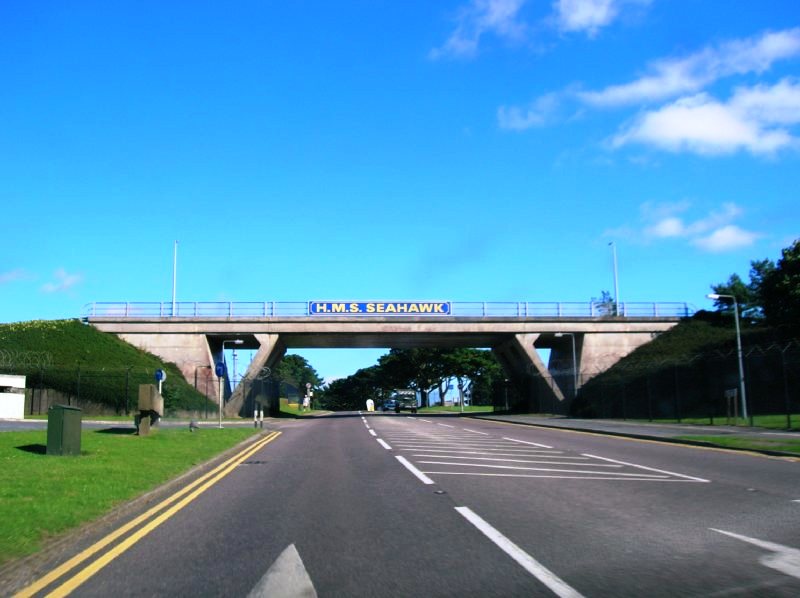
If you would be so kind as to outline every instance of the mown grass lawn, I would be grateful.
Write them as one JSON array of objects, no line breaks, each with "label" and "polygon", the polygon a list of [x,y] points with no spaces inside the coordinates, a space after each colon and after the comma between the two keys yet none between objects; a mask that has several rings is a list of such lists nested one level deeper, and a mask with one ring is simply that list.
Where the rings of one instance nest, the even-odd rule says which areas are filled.
[{"label": "mown grass lawn", "polygon": [[[420,408],[417,413],[461,413],[462,411],[461,406],[435,406],[431,407]],[[463,413],[482,413],[493,412],[493,406],[475,406],[470,405],[464,406]]]},{"label": "mown grass lawn", "polygon": [[[788,417],[784,414],[778,415],[756,415],[752,417],[753,426],[771,429],[800,429],[800,414],[793,414]],[[706,426],[713,425],[727,425],[750,426],[750,421],[740,417],[738,419],[721,417],[716,417],[712,420],[706,416],[702,418],[683,418],[680,420],[674,419],[630,420],[633,421],[647,421],[650,423],[672,423],[693,424]]]},{"label": "mown grass lawn", "polygon": [[47,539],[99,517],[118,505],[148,491],[241,442],[260,430],[234,427],[221,429],[201,429],[192,433],[187,429],[159,429],[147,436],[136,436],[128,429],[83,430],[81,440],[81,457],[47,456],[45,452],[47,437],[46,430],[0,433],[0,468],[2,479],[0,486],[0,563],[35,552],[41,548]]},{"label": "mown grass lawn", "polygon": [[796,439],[752,437],[706,436],[693,435],[689,436],[681,436],[680,439],[695,441],[707,442],[717,446],[741,449],[757,450],[768,450],[782,452],[796,453],[800,457],[800,438]]}]

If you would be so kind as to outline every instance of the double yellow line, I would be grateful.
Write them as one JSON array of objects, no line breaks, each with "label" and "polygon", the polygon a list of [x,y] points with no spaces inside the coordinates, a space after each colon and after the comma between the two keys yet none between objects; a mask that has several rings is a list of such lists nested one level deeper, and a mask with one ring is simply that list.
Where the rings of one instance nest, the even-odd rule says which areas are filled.
[{"label": "double yellow line", "polygon": [[281,432],[273,431],[252,445],[207,473],[150,509],[105,537],[22,590],[15,594],[15,598],[27,598],[35,595],[129,532],[135,529],[154,516],[158,515],[124,540],[85,567],[47,594],[47,596],[59,597],[68,595],[100,570],[223,478],[249,457],[279,436]]}]

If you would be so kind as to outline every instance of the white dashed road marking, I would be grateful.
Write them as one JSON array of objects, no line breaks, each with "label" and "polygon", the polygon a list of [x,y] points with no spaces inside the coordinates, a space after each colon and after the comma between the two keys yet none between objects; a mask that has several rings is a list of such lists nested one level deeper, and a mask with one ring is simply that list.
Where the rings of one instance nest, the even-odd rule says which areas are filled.
[{"label": "white dashed road marking", "polygon": [[504,552],[558,596],[562,598],[580,598],[582,595],[537,561],[522,549],[467,507],[455,507],[456,510]]}]

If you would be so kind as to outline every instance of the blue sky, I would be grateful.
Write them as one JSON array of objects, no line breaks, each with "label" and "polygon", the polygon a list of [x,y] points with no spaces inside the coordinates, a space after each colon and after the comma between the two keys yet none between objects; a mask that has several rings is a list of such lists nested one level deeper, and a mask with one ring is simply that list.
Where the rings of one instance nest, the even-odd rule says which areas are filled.
[{"label": "blue sky", "polygon": [[[785,0],[731,3],[723,0],[540,0],[213,2],[5,2],[1,4],[0,189],[4,224],[0,242],[0,322],[76,317],[92,301],[171,301],[174,240],[179,240],[177,298],[181,301],[435,300],[468,301],[587,301],[614,287],[610,241],[616,245],[621,301],[684,301],[704,309],[709,286],[736,272],[746,278],[752,259],[772,258],[800,235],[800,10]],[[342,376],[373,363],[378,351],[301,351],[324,377]]]}]

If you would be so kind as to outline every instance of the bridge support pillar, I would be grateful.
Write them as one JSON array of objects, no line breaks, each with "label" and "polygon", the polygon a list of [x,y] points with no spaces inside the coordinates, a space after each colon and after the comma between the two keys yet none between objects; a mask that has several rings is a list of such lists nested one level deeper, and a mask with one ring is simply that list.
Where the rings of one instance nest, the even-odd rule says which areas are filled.
[{"label": "bridge support pillar", "polygon": [[[263,389],[266,380],[262,374],[263,367],[273,368],[281,360],[287,349],[278,334],[254,334],[255,338],[259,344],[259,348],[248,368],[242,381],[234,390],[229,401],[224,409],[226,415],[247,417],[251,415],[253,404],[256,399],[257,389]],[[276,397],[273,406],[272,401],[264,407],[270,416],[277,416],[279,409],[278,401]],[[259,386],[251,382],[258,380],[263,384]],[[249,385],[246,381],[251,381]]]},{"label": "bridge support pillar", "polygon": [[547,367],[537,353],[534,345],[539,338],[540,334],[527,333],[516,334],[503,344],[493,348],[493,352],[503,367],[509,379],[519,391],[521,396],[527,398],[527,404],[521,407],[526,411],[543,410],[542,406],[548,404],[558,407],[558,413],[566,413],[567,406],[565,400],[564,394],[549,374]]},{"label": "bridge support pillar", "polygon": [[182,373],[185,380],[212,400],[218,400],[219,390],[219,384],[214,369],[215,360],[206,334],[166,333],[117,333],[120,338],[141,349],[156,355],[165,361],[175,363]]}]

